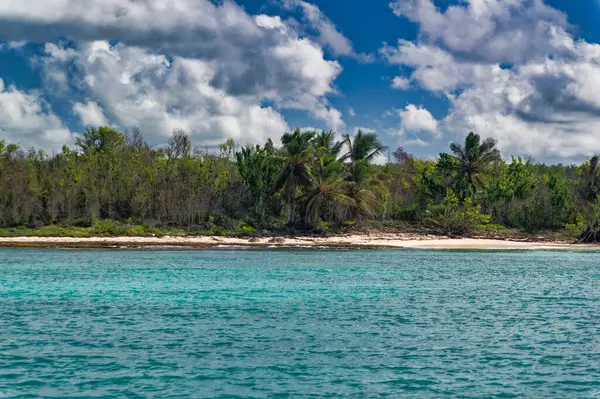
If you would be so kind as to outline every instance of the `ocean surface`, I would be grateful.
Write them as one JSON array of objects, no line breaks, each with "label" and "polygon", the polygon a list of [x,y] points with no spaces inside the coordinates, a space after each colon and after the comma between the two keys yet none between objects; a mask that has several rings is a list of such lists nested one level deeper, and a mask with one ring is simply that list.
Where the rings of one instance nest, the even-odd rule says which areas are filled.
[{"label": "ocean surface", "polygon": [[600,252],[517,252],[374,250],[350,251],[316,250],[177,251],[0,249],[0,398],[127,398],[346,397],[583,398],[600,397]]}]

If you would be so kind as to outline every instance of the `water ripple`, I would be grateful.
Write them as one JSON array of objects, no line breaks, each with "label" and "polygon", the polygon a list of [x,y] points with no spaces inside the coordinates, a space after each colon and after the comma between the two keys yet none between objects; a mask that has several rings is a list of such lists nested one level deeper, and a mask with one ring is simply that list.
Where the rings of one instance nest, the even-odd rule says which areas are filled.
[{"label": "water ripple", "polygon": [[586,398],[600,396],[600,302],[598,254],[570,252],[347,251],[132,251],[30,250],[0,249],[0,398],[79,397],[124,398],[251,397],[487,397]]}]

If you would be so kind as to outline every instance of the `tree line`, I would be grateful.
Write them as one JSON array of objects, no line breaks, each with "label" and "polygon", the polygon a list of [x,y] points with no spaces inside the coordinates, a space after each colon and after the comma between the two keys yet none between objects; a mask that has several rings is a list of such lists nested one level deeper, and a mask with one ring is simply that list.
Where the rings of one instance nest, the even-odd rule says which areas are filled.
[{"label": "tree line", "polygon": [[185,131],[175,130],[165,147],[153,148],[146,143],[138,129],[126,134],[105,126],[86,129],[73,148],[65,145],[60,153],[52,155],[0,141],[0,228],[39,228],[45,226],[73,226],[91,229],[94,225],[115,226],[138,226],[140,233],[166,227],[202,232],[306,231],[318,233],[360,226],[385,226],[400,223],[446,233],[464,234],[479,230],[512,229],[531,233],[550,230],[575,232],[582,241],[600,241],[600,191],[599,158],[595,156],[579,165],[546,165],[519,158],[503,161],[494,141],[469,132],[462,144],[451,144],[447,153],[441,153],[435,160],[417,159],[398,147],[384,165],[374,163],[388,151],[375,134],[358,133],[337,137],[334,132],[297,131],[283,134],[280,146],[270,140],[263,144],[238,147],[230,140],[220,146],[217,153],[195,149]]}]

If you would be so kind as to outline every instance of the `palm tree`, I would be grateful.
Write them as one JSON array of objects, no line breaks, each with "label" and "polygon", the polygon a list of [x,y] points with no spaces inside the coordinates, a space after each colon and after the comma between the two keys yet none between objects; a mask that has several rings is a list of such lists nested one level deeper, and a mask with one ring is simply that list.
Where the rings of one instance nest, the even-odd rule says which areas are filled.
[{"label": "palm tree", "polygon": [[372,162],[375,157],[383,154],[387,147],[380,142],[375,134],[365,134],[359,129],[357,133],[352,139],[350,135],[344,135],[344,143],[348,148],[348,152],[341,157],[340,161],[345,161],[349,160],[352,164],[361,161],[368,163]]},{"label": "palm tree", "polygon": [[351,211],[358,220],[363,216],[374,216],[377,208],[381,205],[377,200],[377,195],[373,189],[377,186],[377,182],[372,179],[375,171],[371,163],[376,156],[383,154],[386,148],[377,138],[376,134],[365,134],[359,129],[357,133],[352,139],[350,135],[344,135],[344,143],[349,151],[340,158],[341,161],[349,161],[348,167],[350,184],[349,186],[348,195],[354,202]]},{"label": "palm tree", "polygon": [[321,218],[321,214],[330,214],[334,212],[342,206],[350,206],[355,202],[346,194],[349,183],[346,178],[347,175],[344,170],[344,165],[336,160],[332,155],[326,155],[318,159],[318,163],[311,175],[310,184],[305,215],[305,220],[308,225],[315,225]]},{"label": "palm tree", "polygon": [[339,154],[344,143],[342,142],[336,142],[335,138],[335,134],[331,131],[328,132],[323,130],[321,133],[317,134],[315,138],[313,143],[315,147],[318,156],[322,156],[327,155],[332,157],[337,158]]},{"label": "palm tree", "polygon": [[464,146],[452,143],[450,145],[452,165],[458,175],[465,179],[468,192],[473,193],[476,187],[481,184],[484,176],[490,172],[492,164],[501,160],[500,152],[496,147],[496,141],[490,137],[481,142],[481,136],[470,131],[465,140]]},{"label": "palm tree", "polygon": [[283,148],[278,158],[281,160],[284,166],[276,180],[274,187],[276,191],[283,189],[284,197],[288,207],[289,223],[293,222],[295,214],[296,195],[297,189],[300,185],[306,185],[310,180],[310,163],[312,159],[314,151],[314,147],[312,143],[315,136],[315,132],[304,132],[297,128],[292,134],[286,132],[282,138]]}]

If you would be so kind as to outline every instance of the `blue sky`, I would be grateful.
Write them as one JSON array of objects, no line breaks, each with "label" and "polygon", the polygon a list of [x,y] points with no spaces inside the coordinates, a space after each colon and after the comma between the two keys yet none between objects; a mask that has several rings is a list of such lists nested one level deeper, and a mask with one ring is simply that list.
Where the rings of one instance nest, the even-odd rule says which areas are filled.
[{"label": "blue sky", "polygon": [[353,133],[358,127],[377,132],[390,148],[401,146],[418,156],[434,157],[452,141],[460,141],[469,130],[497,139],[505,156],[516,155],[552,162],[575,162],[600,151],[600,30],[597,26],[600,10],[597,0],[398,0],[388,1],[280,0],[258,1],[160,0],[132,2],[125,0],[89,0],[85,6],[75,0],[32,0],[24,5],[0,0],[0,139],[56,151],[65,143],[71,144],[87,125],[108,124],[124,130],[139,127],[150,144],[163,144],[174,127],[186,129],[196,145],[212,147],[230,137],[241,144],[279,138],[284,131],[295,127],[333,129],[341,133]]}]

